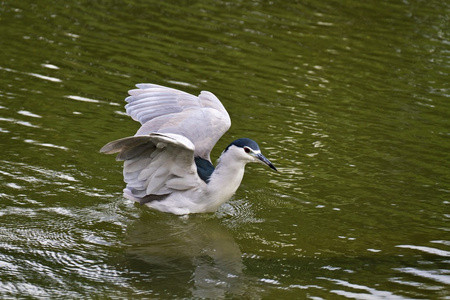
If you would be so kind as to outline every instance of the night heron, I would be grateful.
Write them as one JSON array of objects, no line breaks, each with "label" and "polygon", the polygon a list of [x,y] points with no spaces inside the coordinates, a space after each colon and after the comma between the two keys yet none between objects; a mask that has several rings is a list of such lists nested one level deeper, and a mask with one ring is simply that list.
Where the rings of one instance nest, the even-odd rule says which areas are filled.
[{"label": "night heron", "polygon": [[242,181],[246,164],[252,162],[260,162],[275,170],[275,166],[262,154],[257,143],[251,139],[243,138],[235,140],[222,152],[216,167],[211,163],[210,152],[216,143],[231,125],[231,120],[225,108],[215,95],[203,90],[198,97],[182,91],[154,84],[137,84],[138,89],[129,90],[130,96],[125,99],[129,103],[125,106],[127,114],[142,125],[135,135],[110,142],[99,151],[106,154],[119,153],[115,160],[124,161],[123,173],[126,186],[124,193],[125,197],[160,211],[181,215],[192,213],[214,212],[222,204],[232,197]]}]

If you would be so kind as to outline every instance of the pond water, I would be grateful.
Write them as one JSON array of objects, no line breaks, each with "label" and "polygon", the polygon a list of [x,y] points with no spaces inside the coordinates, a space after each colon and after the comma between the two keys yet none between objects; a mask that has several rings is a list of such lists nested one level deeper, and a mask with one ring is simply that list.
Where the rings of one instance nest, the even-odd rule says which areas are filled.
[{"label": "pond water", "polygon": [[[326,1],[69,1],[3,1],[0,5],[0,151],[0,298],[150,298],[321,299],[450,299],[450,167],[449,2],[436,0]],[[178,88],[197,95],[203,89],[215,93],[230,113],[233,125],[213,150],[214,159],[236,137],[254,138],[279,172],[257,165],[249,165],[239,191],[215,213],[182,217],[156,212],[123,199],[121,165],[98,151],[106,142],[134,134],[140,125],[124,114],[125,92],[144,81]]]}]

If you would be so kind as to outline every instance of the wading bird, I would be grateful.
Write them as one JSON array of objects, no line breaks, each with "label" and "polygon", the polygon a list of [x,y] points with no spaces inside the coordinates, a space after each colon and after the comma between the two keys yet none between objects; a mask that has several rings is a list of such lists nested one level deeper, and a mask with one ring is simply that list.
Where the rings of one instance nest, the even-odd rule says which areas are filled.
[{"label": "wading bird", "polygon": [[154,84],[137,84],[138,89],[129,90],[129,96],[125,100],[129,103],[125,106],[127,114],[142,125],[135,135],[110,142],[101,148],[100,152],[108,154],[119,153],[115,160],[124,161],[123,173],[126,184],[124,191],[125,197],[160,211],[181,215],[192,213],[214,212],[236,192],[242,180],[246,164],[252,162],[260,162],[275,170],[275,166],[262,154],[257,142],[247,138],[241,138],[232,142],[221,154],[216,167],[211,163],[210,152],[216,143],[232,124],[229,115],[216,95],[203,90],[198,97],[182,91]]}]

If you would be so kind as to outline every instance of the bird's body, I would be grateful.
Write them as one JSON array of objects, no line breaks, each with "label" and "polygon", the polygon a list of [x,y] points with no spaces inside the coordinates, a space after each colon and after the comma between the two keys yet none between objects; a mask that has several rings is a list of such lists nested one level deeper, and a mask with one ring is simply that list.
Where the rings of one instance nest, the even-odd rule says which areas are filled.
[{"label": "bird's body", "polygon": [[215,169],[211,162],[210,153],[215,144],[231,125],[229,116],[222,104],[212,93],[204,91],[197,97],[181,91],[153,84],[140,84],[138,88],[129,92],[131,96],[127,98],[127,113],[142,124],[135,136],[123,138],[106,144],[100,151],[104,153],[119,153],[116,159],[124,161],[124,180],[127,184],[124,193],[125,197],[158,210],[179,215],[194,213],[215,212],[219,206],[232,197],[242,181],[246,163],[251,162],[261,162],[276,170],[274,166],[262,155],[256,142],[245,138],[236,140],[227,147],[220,157]]}]

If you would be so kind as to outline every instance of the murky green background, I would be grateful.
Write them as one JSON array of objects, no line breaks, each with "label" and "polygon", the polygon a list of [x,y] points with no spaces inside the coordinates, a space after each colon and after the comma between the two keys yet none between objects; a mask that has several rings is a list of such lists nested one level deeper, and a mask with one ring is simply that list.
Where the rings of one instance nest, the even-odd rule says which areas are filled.
[{"label": "murky green background", "polygon": [[[135,1],[41,1],[2,1],[0,9],[0,298],[171,298],[300,299],[450,299],[450,75],[450,2],[434,0],[333,1]],[[214,214],[193,215],[186,219],[145,209],[123,199],[121,167],[113,158],[97,152],[108,141],[134,134],[139,125],[124,114],[124,99],[128,90],[141,81],[176,87],[198,95],[202,89],[214,92],[229,111],[234,124],[212,153],[215,158],[230,141],[243,136],[257,140],[266,156],[279,168],[278,174],[258,165],[249,165],[243,182],[235,197]]]}]

